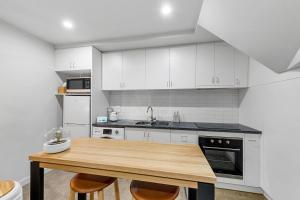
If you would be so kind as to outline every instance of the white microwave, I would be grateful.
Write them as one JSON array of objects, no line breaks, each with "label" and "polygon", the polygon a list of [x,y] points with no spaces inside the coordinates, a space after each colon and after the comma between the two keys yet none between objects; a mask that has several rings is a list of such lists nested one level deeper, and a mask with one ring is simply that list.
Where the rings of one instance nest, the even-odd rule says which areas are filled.
[{"label": "white microwave", "polygon": [[74,77],[72,78],[67,78],[66,83],[66,92],[69,93],[90,93],[91,89],[91,81],[90,77]]}]

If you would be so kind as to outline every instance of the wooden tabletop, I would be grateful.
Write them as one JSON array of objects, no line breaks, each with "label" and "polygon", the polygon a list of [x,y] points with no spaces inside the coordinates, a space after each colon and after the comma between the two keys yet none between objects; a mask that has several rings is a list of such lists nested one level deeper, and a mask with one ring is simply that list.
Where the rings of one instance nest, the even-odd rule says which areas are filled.
[{"label": "wooden tabletop", "polygon": [[43,164],[43,167],[48,168],[54,168],[59,165],[58,169],[63,169],[67,170],[72,167],[77,167],[78,169],[105,170],[116,172],[156,177],[167,178],[176,180],[191,181],[195,182],[212,183],[216,183],[216,177],[198,145],[187,145],[161,144],[148,142],[132,141],[114,140],[90,138],[80,138],[72,141],[71,148],[64,152],[56,154],[47,154],[42,152],[34,154],[28,157],[32,161],[37,161]]},{"label": "wooden tabletop", "polygon": [[14,186],[15,185],[13,181],[4,181],[0,180],[0,198],[7,194],[12,190],[13,190]]}]

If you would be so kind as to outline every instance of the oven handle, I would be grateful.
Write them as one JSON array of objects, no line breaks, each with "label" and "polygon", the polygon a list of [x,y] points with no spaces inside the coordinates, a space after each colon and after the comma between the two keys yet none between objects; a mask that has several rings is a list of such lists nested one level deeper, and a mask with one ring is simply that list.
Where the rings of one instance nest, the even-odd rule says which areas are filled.
[{"label": "oven handle", "polygon": [[241,149],[227,148],[217,147],[213,147],[203,146],[204,149],[218,150],[222,150],[237,151],[241,151]]}]

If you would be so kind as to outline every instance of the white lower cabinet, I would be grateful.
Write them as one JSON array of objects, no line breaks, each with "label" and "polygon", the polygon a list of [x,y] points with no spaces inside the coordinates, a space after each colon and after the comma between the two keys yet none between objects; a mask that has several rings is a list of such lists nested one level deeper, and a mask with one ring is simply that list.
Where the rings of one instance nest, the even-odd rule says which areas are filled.
[{"label": "white lower cabinet", "polygon": [[169,144],[171,139],[170,132],[170,130],[168,129],[154,129],[136,128],[125,128],[125,136],[126,140],[141,141],[149,141],[153,142]]},{"label": "white lower cabinet", "polygon": [[145,130],[146,129],[140,128],[125,128],[125,138],[126,140],[141,141],[146,141],[149,139],[146,137]]},{"label": "white lower cabinet", "polygon": [[261,135],[253,134],[245,134],[244,143],[244,171],[244,177],[245,185],[255,187],[259,187],[260,185],[261,165],[261,139]]},{"label": "white lower cabinet", "polygon": [[171,140],[171,134],[169,129],[146,129],[146,132],[148,136],[148,141],[155,142],[159,143],[170,144]]},{"label": "white lower cabinet", "polygon": [[171,143],[174,144],[198,144],[198,136],[197,131],[193,131],[177,130],[171,130]]}]

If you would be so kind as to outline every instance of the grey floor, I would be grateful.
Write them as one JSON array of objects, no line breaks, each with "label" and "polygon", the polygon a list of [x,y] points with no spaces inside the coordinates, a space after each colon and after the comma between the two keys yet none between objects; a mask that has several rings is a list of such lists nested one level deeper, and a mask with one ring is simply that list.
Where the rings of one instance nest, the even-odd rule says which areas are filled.
[{"label": "grey floor", "polygon": [[[69,191],[69,182],[71,178],[74,174],[60,171],[50,171],[45,177],[45,200],[67,200]],[[216,200],[266,200],[262,195],[250,193],[240,192],[229,190],[220,189],[216,189]],[[129,191],[129,187],[130,181],[122,179],[119,181],[121,196],[121,200],[130,200],[132,199]],[[114,196],[113,187],[111,186],[104,190],[105,196],[105,200],[115,200]],[[29,200],[29,184],[23,187],[24,200]],[[177,200],[186,200],[184,193],[182,188],[179,196],[178,196]]]}]

